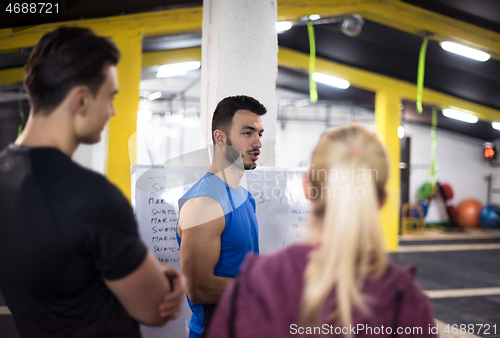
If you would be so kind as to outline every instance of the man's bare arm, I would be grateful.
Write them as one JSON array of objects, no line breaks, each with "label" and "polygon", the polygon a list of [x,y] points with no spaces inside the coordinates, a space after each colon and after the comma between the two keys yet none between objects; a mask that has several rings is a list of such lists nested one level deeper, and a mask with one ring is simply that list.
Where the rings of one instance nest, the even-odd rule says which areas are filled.
[{"label": "man's bare arm", "polygon": [[186,276],[188,281],[188,296],[193,303],[210,304],[217,303],[228,286],[234,279],[230,278],[214,276],[214,270],[219,258],[221,247],[221,242],[220,238],[225,226],[225,218],[223,210],[219,203],[210,198],[202,196],[189,200],[183,205],[179,218],[179,225],[182,239],[181,246],[181,269]]},{"label": "man's bare arm", "polygon": [[165,275],[161,266],[152,253],[148,251],[148,254],[140,266],[130,274],[120,279],[114,280],[104,280],[106,285],[113,293],[124,307],[130,316],[142,324],[153,326],[162,326],[167,322],[168,318],[162,317],[160,306],[163,300],[171,291],[170,283]]}]

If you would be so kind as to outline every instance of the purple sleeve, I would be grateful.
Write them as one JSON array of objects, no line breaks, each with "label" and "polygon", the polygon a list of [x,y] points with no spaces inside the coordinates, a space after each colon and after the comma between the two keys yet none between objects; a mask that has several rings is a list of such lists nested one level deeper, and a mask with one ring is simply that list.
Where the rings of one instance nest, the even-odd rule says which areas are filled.
[{"label": "purple sleeve", "polygon": [[398,328],[406,331],[397,334],[398,337],[431,338],[437,338],[439,334],[435,334],[433,330],[436,326],[430,301],[418,285],[412,280],[407,286],[402,295],[398,320]]}]

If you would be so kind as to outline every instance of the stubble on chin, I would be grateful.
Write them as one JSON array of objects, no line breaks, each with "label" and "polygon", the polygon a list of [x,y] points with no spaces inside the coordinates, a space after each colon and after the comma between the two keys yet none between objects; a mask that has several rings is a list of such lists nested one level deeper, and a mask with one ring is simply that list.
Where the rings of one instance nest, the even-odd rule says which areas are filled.
[{"label": "stubble on chin", "polygon": [[247,170],[252,170],[256,169],[257,165],[256,163],[252,162],[251,163],[245,164],[244,165],[244,169]]}]

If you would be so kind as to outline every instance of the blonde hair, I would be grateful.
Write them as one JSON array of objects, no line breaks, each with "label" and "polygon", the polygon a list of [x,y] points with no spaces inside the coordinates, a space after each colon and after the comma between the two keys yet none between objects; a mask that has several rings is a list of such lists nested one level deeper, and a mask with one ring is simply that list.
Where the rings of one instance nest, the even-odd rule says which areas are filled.
[{"label": "blonde hair", "polygon": [[[379,203],[385,196],[385,186],[388,175],[388,162],[386,152],[376,135],[355,124],[328,132],[322,135],[314,151],[308,176],[311,186],[310,196],[313,216],[322,220],[320,240],[317,247],[311,252],[304,277],[304,291],[302,296],[300,318],[303,323],[313,325],[318,323],[324,310],[331,314],[326,320],[334,322],[336,326],[350,326],[353,311],[357,309],[367,313],[366,300],[361,291],[366,278],[376,278],[381,276],[385,270],[387,263],[383,237],[378,218]],[[333,305],[325,302],[335,289]]]}]

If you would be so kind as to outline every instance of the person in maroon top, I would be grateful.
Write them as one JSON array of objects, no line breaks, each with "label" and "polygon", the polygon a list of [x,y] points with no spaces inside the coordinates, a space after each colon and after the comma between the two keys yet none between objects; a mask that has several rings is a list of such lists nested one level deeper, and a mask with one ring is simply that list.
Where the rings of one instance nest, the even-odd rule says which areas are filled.
[{"label": "person in maroon top", "polygon": [[208,338],[243,337],[271,337],[275,338],[295,336],[317,337],[334,335],[352,337],[438,337],[430,303],[421,289],[413,280],[413,269],[402,270],[389,261],[385,252],[382,230],[378,221],[378,212],[387,199],[385,187],[388,177],[388,160],[384,148],[376,136],[357,125],[351,125],[323,134],[313,154],[311,166],[304,180],[304,191],[311,204],[312,217],[309,223],[309,232],[303,244],[292,246],[274,254],[261,256],[248,255],[235,283],[225,293],[214,316],[209,332]]}]

